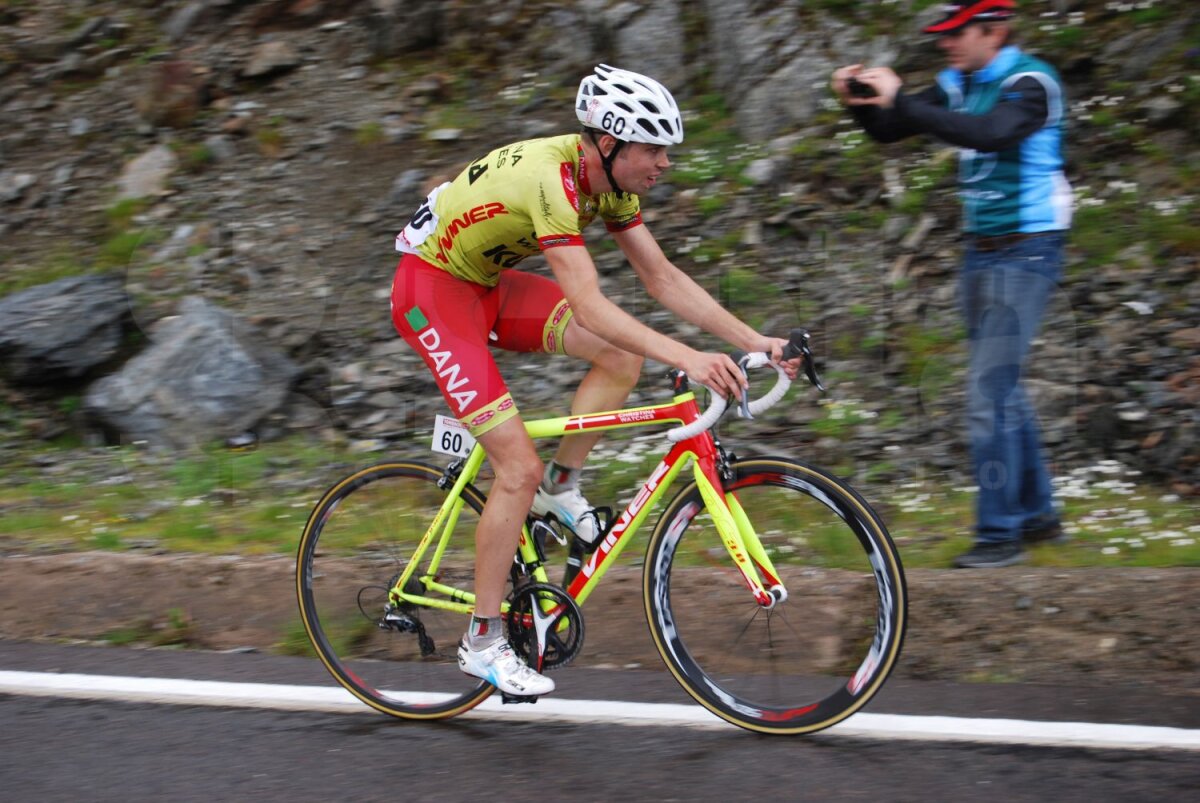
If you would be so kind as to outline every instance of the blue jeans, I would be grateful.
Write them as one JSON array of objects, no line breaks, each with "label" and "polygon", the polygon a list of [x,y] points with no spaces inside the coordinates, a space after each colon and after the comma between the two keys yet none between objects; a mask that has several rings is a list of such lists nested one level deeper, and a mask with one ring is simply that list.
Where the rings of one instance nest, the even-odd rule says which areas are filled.
[{"label": "blue jeans", "polygon": [[1057,233],[1035,237],[995,251],[980,251],[968,243],[961,278],[961,295],[969,343],[968,386],[968,430],[975,476],[979,489],[977,504],[977,542],[992,543],[1020,539],[1022,526],[1055,517],[1049,475],[1044,459],[1036,414],[1021,384],[1022,367],[1031,343],[1039,329],[1048,300],[1057,286],[1061,274],[1065,235]]}]

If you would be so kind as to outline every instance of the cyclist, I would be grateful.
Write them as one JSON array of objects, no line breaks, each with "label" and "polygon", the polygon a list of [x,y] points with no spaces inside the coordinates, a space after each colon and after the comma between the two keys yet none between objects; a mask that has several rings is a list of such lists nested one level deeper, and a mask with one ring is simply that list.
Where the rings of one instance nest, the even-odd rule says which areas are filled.
[{"label": "cyclist", "polygon": [[[579,473],[599,434],[580,434],[563,438],[553,460],[544,468],[491,354],[488,341],[506,350],[570,354],[592,364],[571,401],[571,413],[582,414],[620,407],[636,383],[645,356],[683,370],[693,379],[726,396],[739,392],[746,382],[728,355],[699,352],[642,324],[604,296],[581,230],[599,216],[651,296],[678,315],[740,349],[766,352],[779,362],[786,340],[761,335],[732,315],[667,258],[641,217],[639,200],[671,165],[666,150],[684,139],[680,113],[671,93],[653,78],[601,64],[581,80],[574,107],[582,132],[508,144],[469,164],[454,180],[436,187],[395,241],[401,257],[391,291],[392,319],[399,333],[427,363],[452,410],[483,447],[496,474],[475,535],[475,611],[458,653],[461,669],[513,695],[534,696],[552,692],[555,683],[520,662],[503,634],[500,610],[507,579],[526,514],[553,516],[589,545],[601,534],[597,515],[578,489]],[[523,259],[543,252],[555,280],[514,269]],[[784,366],[793,377],[800,363],[795,359]]]}]

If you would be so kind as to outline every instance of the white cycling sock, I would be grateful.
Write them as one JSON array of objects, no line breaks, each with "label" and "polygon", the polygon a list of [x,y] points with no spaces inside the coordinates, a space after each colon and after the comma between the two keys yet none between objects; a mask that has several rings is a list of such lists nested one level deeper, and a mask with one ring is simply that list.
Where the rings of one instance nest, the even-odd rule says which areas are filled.
[{"label": "white cycling sock", "polygon": [[542,483],[542,488],[552,494],[557,494],[577,486],[582,469],[562,466],[551,460],[546,466]]},{"label": "white cycling sock", "polygon": [[501,617],[479,617],[473,615],[465,640],[468,648],[474,651],[482,650],[488,647],[504,638],[503,626]]}]

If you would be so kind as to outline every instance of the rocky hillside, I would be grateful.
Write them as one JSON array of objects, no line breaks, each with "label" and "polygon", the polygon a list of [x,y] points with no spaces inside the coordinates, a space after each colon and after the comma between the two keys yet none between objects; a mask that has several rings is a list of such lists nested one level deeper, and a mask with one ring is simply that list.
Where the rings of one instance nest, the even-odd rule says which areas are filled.
[{"label": "rocky hillside", "polygon": [[[931,0],[794,0],[431,2],[427,0],[204,0],[108,2],[0,0],[0,439],[9,448],[35,440],[185,444],[252,431],[271,438],[295,428],[387,443],[421,430],[442,404],[420,365],[392,332],[387,309],[393,237],[429,187],[500,142],[575,129],[570,103],[579,77],[599,60],[654,74],[677,91],[689,134],[667,179],[645,201],[649,222],[668,254],[747,320],[774,332],[802,323],[812,330],[830,391],[756,426],[786,432],[779,444],[868,479],[895,479],[931,469],[961,471],[962,333],[955,304],[958,214],[951,150],[927,140],[877,147],[829,99],[829,71],[845,62],[892,63],[914,89],[929,81],[941,58],[916,30],[938,10]],[[1024,45],[1061,67],[1070,95],[1069,176],[1077,191],[1076,224],[1067,273],[1030,371],[1050,447],[1061,466],[1117,458],[1188,494],[1200,493],[1200,180],[1196,133],[1200,119],[1200,8],[1191,0],[1026,0]],[[505,357],[505,366],[524,410],[559,410],[580,369],[568,361]],[[590,238],[608,293],[649,323],[698,343],[708,342],[645,301],[619,254],[597,229]],[[648,370],[639,394],[658,398],[657,370]]]}]

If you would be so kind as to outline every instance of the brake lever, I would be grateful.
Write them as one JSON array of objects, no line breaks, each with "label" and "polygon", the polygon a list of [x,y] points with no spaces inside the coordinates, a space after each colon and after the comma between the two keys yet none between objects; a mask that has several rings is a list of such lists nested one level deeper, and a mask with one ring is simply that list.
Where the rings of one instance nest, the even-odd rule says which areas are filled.
[{"label": "brake lever", "polygon": [[[748,384],[741,389],[739,404],[739,415],[746,420],[754,418],[749,409],[749,390]],[[740,350],[736,350],[730,355],[740,368],[744,378],[748,379],[748,370],[747,363],[750,358],[748,353]]]},{"label": "brake lever", "polygon": [[806,342],[802,350],[804,359],[804,366],[805,372],[811,384],[817,388],[822,394],[826,390],[819,377],[816,371],[813,356]]},{"label": "brake lever", "polygon": [[788,360],[802,356],[805,373],[810,383],[820,391],[825,393],[825,387],[821,382],[815,368],[815,363],[809,343],[810,335],[807,330],[800,328],[790,330],[789,341],[785,346],[783,352],[783,359]]}]

